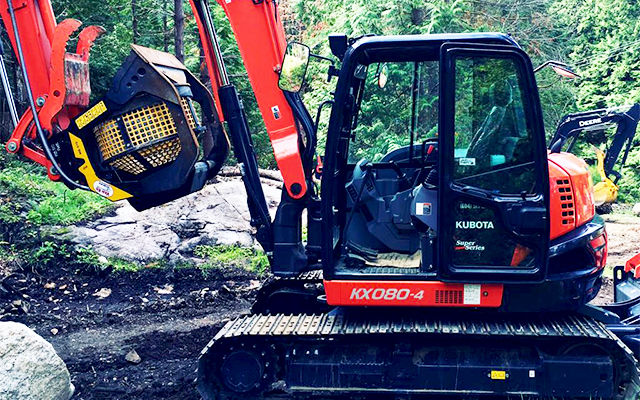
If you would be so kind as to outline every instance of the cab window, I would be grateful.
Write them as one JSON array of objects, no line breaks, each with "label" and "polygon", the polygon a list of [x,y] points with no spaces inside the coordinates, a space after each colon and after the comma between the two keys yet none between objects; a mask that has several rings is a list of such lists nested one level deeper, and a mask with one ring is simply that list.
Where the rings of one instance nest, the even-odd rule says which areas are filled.
[{"label": "cab window", "polygon": [[523,193],[535,193],[535,162],[533,132],[528,122],[525,99],[523,95],[524,79],[520,68],[512,58],[467,57],[462,56],[455,59],[455,98],[454,163],[453,174],[454,182],[461,185],[470,186],[505,195],[519,195]]},{"label": "cab window", "polygon": [[354,163],[362,159],[372,162],[382,161],[385,156],[395,150],[408,146],[411,142],[411,135],[414,134],[415,155],[419,156],[421,142],[437,136],[438,128],[439,65],[437,61],[425,62],[391,62],[369,65],[366,69],[362,67],[357,68],[354,74],[355,78],[363,80],[361,98],[358,102],[359,112],[355,116],[352,142],[349,151],[349,162]]}]

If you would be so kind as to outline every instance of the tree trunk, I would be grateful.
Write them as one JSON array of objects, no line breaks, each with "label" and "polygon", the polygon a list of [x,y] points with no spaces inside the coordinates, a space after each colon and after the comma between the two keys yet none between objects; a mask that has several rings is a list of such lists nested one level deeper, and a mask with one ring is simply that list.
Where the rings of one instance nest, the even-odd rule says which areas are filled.
[{"label": "tree trunk", "polygon": [[162,0],[163,10],[162,20],[163,30],[163,46],[164,52],[168,52],[169,50],[169,39],[168,16],[168,0]]},{"label": "tree trunk", "polygon": [[140,34],[139,35],[138,25],[137,4],[137,0],[131,0],[132,25],[133,41],[134,44],[138,42]]},{"label": "tree trunk", "polygon": [[185,18],[183,4],[183,0],[174,0],[174,18],[175,40],[175,54],[178,59],[182,62],[184,62],[184,36]]}]

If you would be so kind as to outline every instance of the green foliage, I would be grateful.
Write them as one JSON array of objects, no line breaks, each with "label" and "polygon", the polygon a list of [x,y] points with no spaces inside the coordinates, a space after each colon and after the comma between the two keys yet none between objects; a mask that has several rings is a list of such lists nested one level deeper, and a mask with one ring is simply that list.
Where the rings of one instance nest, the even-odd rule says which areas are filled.
[{"label": "green foliage", "polygon": [[13,247],[7,242],[0,242],[0,273],[8,266],[16,262],[17,256]]},{"label": "green foliage", "polygon": [[[582,77],[576,88],[576,99],[580,110],[618,106],[640,102],[640,58],[637,53],[640,48],[640,3],[621,0],[560,0],[554,2],[550,10],[558,17],[558,21],[567,27],[564,37],[571,50],[570,60]],[[619,201],[626,202],[640,201],[640,145],[636,139],[626,167],[621,171],[623,176],[619,183],[620,188]]]},{"label": "green foliage", "polygon": [[62,256],[63,259],[68,257],[69,254],[65,244],[60,245],[53,242],[47,241],[42,244],[38,249],[31,254],[31,258],[27,259],[27,263],[36,265],[40,264],[44,265],[48,265],[59,257]]},{"label": "green foliage", "polygon": [[112,268],[114,272],[121,272],[132,273],[139,272],[143,270],[152,269],[161,269],[167,267],[167,262],[163,260],[156,261],[144,264],[142,263],[126,260],[119,258],[110,258],[107,265]]},{"label": "green foliage", "polygon": [[197,256],[208,260],[202,267],[204,271],[211,268],[216,268],[220,266],[229,264],[241,266],[252,272],[261,275],[265,274],[268,270],[269,266],[269,261],[265,253],[254,249],[236,246],[221,245],[221,246],[197,246],[194,253]]},{"label": "green foliage", "polygon": [[14,246],[12,250],[15,260],[19,260],[26,267],[32,270],[41,271],[46,268],[56,265],[75,266],[82,269],[88,269],[95,270],[100,264],[98,256],[93,250],[85,248],[77,248],[67,243],[53,240],[46,240],[36,247],[31,249],[18,249]]},{"label": "green foliage", "polygon": [[110,202],[92,193],[68,190],[63,184],[50,181],[43,171],[41,167],[23,162],[2,152],[0,156],[0,265],[13,264],[32,269],[46,268],[56,262],[85,267],[93,267],[97,265],[97,256],[84,249],[77,250],[65,243],[61,243],[51,237],[64,233],[62,228],[53,234],[47,233],[49,225],[68,225],[88,220],[111,210],[113,206]]},{"label": "green foliage", "polygon": [[77,262],[83,265],[94,268],[101,269],[105,267],[99,256],[92,248],[88,247],[75,247],[75,258]]},{"label": "green foliage", "polygon": [[[92,193],[77,190],[72,192],[63,184],[50,181],[43,172],[41,167],[28,164],[15,160],[10,160],[0,171],[0,193],[8,194],[0,200],[0,222],[7,224],[24,223],[28,222],[34,225],[68,225],[91,219],[97,215],[104,214],[113,208],[110,202]],[[26,221],[23,214],[26,213]]]},{"label": "green foliage", "polygon": [[47,240],[32,248],[18,248],[9,244],[0,245],[0,264],[17,263],[30,270],[39,271],[56,265],[71,266],[91,273],[109,268],[117,272],[137,272],[143,269],[154,268],[162,268],[166,266],[166,262],[159,262],[144,264],[132,262],[117,258],[112,258],[105,261],[91,248],[74,246],[65,242],[52,239]]},{"label": "green foliage", "polygon": [[620,189],[618,199],[619,202],[627,203],[640,201],[640,152],[638,149],[638,143],[636,143],[635,150],[631,152],[627,161],[626,166],[621,170],[622,177],[618,183]]}]

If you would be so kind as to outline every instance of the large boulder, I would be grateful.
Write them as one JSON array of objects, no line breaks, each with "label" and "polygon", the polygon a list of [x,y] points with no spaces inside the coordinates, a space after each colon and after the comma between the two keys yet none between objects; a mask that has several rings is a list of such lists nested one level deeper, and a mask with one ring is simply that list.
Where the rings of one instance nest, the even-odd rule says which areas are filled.
[{"label": "large boulder", "polygon": [[634,215],[639,216],[640,218],[640,203],[636,203],[633,207],[632,211]]},{"label": "large boulder", "polygon": [[57,354],[51,345],[41,337],[24,325],[12,322],[0,322],[0,398],[15,400],[68,400],[73,396],[74,388],[70,381],[70,375],[64,363]]},{"label": "large boulder", "polygon": [[[210,184],[198,192],[166,204],[141,212],[136,211],[126,203],[121,203],[113,215],[96,220],[84,225],[70,227],[65,238],[78,245],[90,247],[99,254],[108,258],[116,258],[143,263],[164,259],[174,262],[186,261],[192,257],[193,250],[200,245],[236,245],[244,247],[253,247],[256,243],[250,223],[246,191],[240,177],[220,177],[217,183]],[[281,183],[276,179],[263,178],[263,188],[270,211],[274,214],[281,196]]]}]

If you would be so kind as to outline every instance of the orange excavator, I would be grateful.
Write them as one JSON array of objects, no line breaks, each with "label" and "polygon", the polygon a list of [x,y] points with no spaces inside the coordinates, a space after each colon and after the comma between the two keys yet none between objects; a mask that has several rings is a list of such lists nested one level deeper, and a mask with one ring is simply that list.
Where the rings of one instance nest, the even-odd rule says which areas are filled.
[{"label": "orange excavator", "polygon": [[[21,67],[30,103],[7,144],[7,151],[23,155],[45,166],[50,178],[75,189],[92,191],[111,200],[128,200],[137,210],[151,208],[198,190],[220,170],[231,148],[242,172],[252,224],[270,262],[273,276],[259,292],[252,313],[226,324],[200,354],[197,388],[204,399],[344,397],[361,398],[391,397],[636,399],[640,390],[637,357],[640,353],[640,330],[633,264],[616,271],[618,303],[602,308],[587,305],[599,292],[607,255],[607,238],[603,221],[594,212],[593,188],[585,162],[568,153],[547,151],[538,90],[530,59],[511,36],[494,33],[348,37],[339,33],[328,37],[333,56],[327,77],[337,79],[336,89],[322,106],[332,107],[322,165],[317,160],[318,114],[314,121],[299,95],[312,54],[308,46],[286,42],[276,0],[220,0],[233,30],[284,181],[281,201],[274,219],[270,216],[260,183],[256,155],[242,102],[226,70],[208,0],[191,0],[214,93],[209,92],[174,56],[136,45],[117,73],[106,96],[90,104],[89,49],[103,29],[89,26],[80,33],[76,51],[67,50],[69,38],[81,25],[72,19],[57,23],[48,1],[0,0],[0,13]],[[374,149],[371,138],[384,138]],[[321,188],[313,180],[321,174]]]}]

